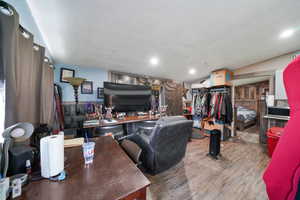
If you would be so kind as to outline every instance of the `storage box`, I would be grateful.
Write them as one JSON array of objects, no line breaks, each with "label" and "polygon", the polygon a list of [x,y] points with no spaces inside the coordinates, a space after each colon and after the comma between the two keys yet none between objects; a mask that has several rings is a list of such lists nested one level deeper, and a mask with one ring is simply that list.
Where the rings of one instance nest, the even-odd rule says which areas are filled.
[{"label": "storage box", "polygon": [[272,157],[272,155],[282,134],[284,129],[285,128],[277,127],[271,127],[267,132],[267,139],[268,149],[268,153],[269,157]]},{"label": "storage box", "polygon": [[218,70],[211,72],[210,78],[211,86],[230,85],[229,86],[231,85],[231,81],[233,76],[233,73],[230,71],[226,69],[220,69],[222,70]]}]

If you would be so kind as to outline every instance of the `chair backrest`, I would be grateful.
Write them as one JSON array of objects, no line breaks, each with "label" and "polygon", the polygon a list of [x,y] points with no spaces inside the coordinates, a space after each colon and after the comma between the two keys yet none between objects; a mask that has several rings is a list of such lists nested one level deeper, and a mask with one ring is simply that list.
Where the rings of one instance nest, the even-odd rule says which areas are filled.
[{"label": "chair backrest", "polygon": [[155,152],[159,153],[162,159],[168,157],[172,158],[173,156],[177,157],[181,155],[182,157],[185,153],[186,145],[190,136],[191,136],[193,121],[189,120],[182,116],[174,116],[170,117],[165,117],[157,121],[157,123],[150,136],[150,144]]}]

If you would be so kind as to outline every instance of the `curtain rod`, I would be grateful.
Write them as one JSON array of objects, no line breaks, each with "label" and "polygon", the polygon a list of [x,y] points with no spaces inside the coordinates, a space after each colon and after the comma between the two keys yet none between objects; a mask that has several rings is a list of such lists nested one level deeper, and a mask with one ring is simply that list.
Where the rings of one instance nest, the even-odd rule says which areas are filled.
[{"label": "curtain rod", "polygon": [[3,1],[0,1],[0,6],[8,10],[9,10],[9,4]]}]

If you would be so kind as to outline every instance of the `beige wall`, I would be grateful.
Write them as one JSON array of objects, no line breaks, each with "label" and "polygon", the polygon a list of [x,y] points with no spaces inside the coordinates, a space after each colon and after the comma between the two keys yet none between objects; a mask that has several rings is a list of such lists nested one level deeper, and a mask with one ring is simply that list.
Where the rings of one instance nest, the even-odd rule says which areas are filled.
[{"label": "beige wall", "polygon": [[[276,70],[285,68],[286,67],[288,63],[292,61],[293,56],[298,55],[300,55],[300,50],[294,52],[283,55],[276,57],[271,58],[267,60],[253,64],[241,67],[237,69],[233,70],[234,74],[234,76],[244,75],[249,74],[253,75],[253,73],[257,73],[261,75],[263,74],[265,75],[269,75],[274,74]],[[188,82],[191,83],[201,83],[199,82],[206,79],[210,77],[206,77],[192,81]],[[268,72],[273,72],[272,74],[268,73]],[[267,73],[266,74],[263,72],[267,72]]]},{"label": "beige wall", "polygon": [[[292,58],[296,53],[296,52],[291,53],[287,54],[281,56],[275,57],[268,60],[264,61],[254,64],[242,67],[235,70],[234,71],[234,75],[239,75],[244,74],[257,72],[272,71],[276,71],[277,69],[281,69],[285,68],[288,63],[291,62]],[[298,54],[299,52],[299,51],[297,52]]]}]

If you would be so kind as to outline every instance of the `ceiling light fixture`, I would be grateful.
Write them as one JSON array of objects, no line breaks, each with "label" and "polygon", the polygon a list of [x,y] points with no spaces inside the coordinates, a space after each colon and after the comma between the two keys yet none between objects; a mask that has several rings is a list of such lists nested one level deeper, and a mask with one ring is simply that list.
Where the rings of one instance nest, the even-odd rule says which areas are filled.
[{"label": "ceiling light fixture", "polygon": [[295,30],[291,29],[287,29],[289,30],[286,30],[282,32],[281,33],[279,36],[281,39],[284,39],[292,36],[295,32]]},{"label": "ceiling light fixture", "polygon": [[196,72],[196,70],[192,68],[192,69],[189,70],[189,74],[194,75]]},{"label": "ceiling light fixture", "polygon": [[159,63],[159,59],[156,57],[152,57],[150,60],[150,64],[153,66],[157,66]]}]

